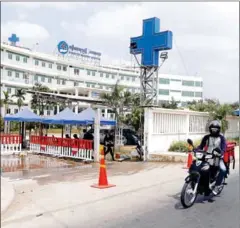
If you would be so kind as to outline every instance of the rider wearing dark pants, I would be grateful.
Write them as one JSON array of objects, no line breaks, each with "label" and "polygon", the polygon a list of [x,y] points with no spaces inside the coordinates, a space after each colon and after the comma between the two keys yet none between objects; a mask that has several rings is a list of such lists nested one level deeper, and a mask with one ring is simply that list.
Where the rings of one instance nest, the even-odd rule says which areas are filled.
[{"label": "rider wearing dark pants", "polygon": [[[225,137],[221,134],[220,135],[221,128],[221,124],[219,121],[215,120],[211,122],[209,126],[209,130],[210,134],[204,136],[200,145],[198,148],[199,149],[207,151],[208,153],[212,153],[214,149],[215,151],[215,152],[219,153],[220,156],[223,156],[226,149],[226,141]],[[217,191],[219,187],[222,183],[227,171],[226,167],[223,160],[224,159],[220,159],[219,168],[219,174],[217,178],[215,187],[212,191],[214,195],[217,195]]]}]

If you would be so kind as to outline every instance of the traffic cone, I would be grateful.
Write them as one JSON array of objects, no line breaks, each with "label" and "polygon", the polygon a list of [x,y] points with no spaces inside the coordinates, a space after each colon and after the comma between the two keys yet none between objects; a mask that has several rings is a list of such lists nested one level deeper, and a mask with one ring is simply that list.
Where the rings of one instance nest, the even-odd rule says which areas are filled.
[{"label": "traffic cone", "polygon": [[193,160],[193,157],[191,152],[189,152],[188,155],[187,166],[182,168],[186,169],[189,169],[192,164]]},{"label": "traffic cone", "polygon": [[104,149],[104,148],[101,144],[100,149],[100,155],[101,153],[100,163],[99,180],[98,184],[91,185],[91,187],[96,188],[102,189],[107,188],[114,187],[117,185],[108,184],[106,168],[105,162]]}]

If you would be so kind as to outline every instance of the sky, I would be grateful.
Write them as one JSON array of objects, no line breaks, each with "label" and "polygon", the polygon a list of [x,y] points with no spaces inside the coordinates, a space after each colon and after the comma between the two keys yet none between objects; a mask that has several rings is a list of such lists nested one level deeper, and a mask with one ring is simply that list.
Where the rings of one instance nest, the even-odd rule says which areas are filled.
[{"label": "sky", "polygon": [[54,53],[58,42],[63,40],[78,47],[87,48],[102,53],[102,64],[127,64],[132,65],[136,62],[129,52],[130,37],[135,37],[142,34],[142,20],[147,18],[154,17],[160,18],[160,30],[171,30],[173,34],[173,49],[169,51],[168,58],[159,71],[161,73],[203,77],[204,86],[204,97],[218,99],[222,102],[233,102],[239,100],[239,3],[229,2],[187,2],[156,2],[152,3],[146,2],[113,2],[109,3],[100,2],[96,3],[92,2],[41,2],[29,3],[25,2],[1,3],[1,39],[5,42],[12,33],[16,33],[20,38],[20,45],[36,48],[35,44],[38,43],[37,50],[43,52]]}]

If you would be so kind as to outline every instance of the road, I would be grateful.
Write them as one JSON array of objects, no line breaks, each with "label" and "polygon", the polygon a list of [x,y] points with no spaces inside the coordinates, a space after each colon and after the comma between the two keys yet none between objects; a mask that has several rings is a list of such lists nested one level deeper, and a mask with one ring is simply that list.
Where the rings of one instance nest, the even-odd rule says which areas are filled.
[{"label": "road", "polygon": [[228,184],[222,193],[220,197],[215,198],[215,202],[203,202],[201,196],[192,208],[186,210],[182,208],[179,202],[179,196],[186,172],[180,166],[172,165],[168,165],[165,167],[155,168],[130,175],[114,176],[110,176],[110,182],[116,184],[118,187],[102,190],[95,189],[88,187],[92,184],[93,180],[65,182],[58,180],[58,183],[47,182],[43,185],[29,180],[23,180],[15,183],[18,195],[15,203],[6,214],[2,220],[1,228],[19,228],[23,227],[34,228],[135,228],[157,228],[161,227],[165,228],[234,228],[239,227],[239,168],[236,169],[228,180]]}]

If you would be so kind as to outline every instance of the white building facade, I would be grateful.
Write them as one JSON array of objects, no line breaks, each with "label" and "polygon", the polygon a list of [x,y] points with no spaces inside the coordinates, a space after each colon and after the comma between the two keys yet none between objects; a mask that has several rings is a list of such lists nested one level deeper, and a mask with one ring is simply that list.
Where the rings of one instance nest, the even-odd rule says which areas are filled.
[{"label": "white building facade", "polygon": [[[120,85],[124,85],[127,90],[133,93],[140,93],[140,81],[139,77],[140,73],[138,69],[134,69],[119,67],[84,64],[79,62],[76,58],[65,58],[52,54],[53,55],[38,52],[18,46],[13,46],[6,43],[1,43],[1,99],[4,99],[3,91],[8,91],[11,96],[15,93],[18,88],[31,89],[37,82],[47,86],[52,90],[60,93],[78,97],[87,97],[98,98],[100,93],[110,92],[112,88],[118,80]],[[203,83],[202,78],[186,76],[175,75],[159,74],[159,94],[158,99],[163,102],[170,101],[172,97],[176,100],[180,101],[182,105],[186,104],[188,101],[199,100],[203,99]],[[18,110],[17,105],[10,105],[6,113],[16,113]],[[101,114],[106,117],[112,117],[111,111],[104,107]],[[79,107],[89,107],[87,103],[80,102],[74,111],[79,113]],[[31,98],[31,94],[26,95],[25,105],[29,105]],[[44,115],[53,115],[55,110],[45,110]],[[14,102],[16,98],[12,98]]]}]

